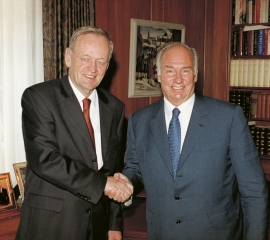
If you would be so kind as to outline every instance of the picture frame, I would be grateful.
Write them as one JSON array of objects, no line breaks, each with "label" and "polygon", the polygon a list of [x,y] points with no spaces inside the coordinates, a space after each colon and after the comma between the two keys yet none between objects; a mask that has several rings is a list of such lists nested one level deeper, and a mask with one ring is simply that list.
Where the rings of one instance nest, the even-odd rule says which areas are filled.
[{"label": "picture frame", "polygon": [[17,208],[12,184],[10,174],[9,172],[5,173],[1,173],[0,176],[0,212],[3,212],[15,209]]},{"label": "picture frame", "polygon": [[24,194],[25,178],[26,162],[21,162],[19,163],[14,163],[13,166],[18,186],[21,196],[21,200],[22,202],[24,198]]},{"label": "picture frame", "polygon": [[161,88],[157,78],[155,63],[155,58],[158,52],[166,43],[173,42],[185,42],[185,26],[181,24],[154,21],[131,18],[130,27],[130,45],[129,68],[128,97],[130,98],[145,97],[162,96]]}]

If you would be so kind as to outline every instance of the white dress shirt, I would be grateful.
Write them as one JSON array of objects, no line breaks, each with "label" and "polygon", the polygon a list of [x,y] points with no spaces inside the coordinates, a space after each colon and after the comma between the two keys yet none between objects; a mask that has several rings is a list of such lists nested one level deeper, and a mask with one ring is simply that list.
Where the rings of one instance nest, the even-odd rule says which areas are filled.
[{"label": "white dress shirt", "polygon": [[[93,91],[89,97],[87,97],[91,100],[90,111],[90,119],[94,130],[95,144],[96,153],[97,157],[98,169],[100,169],[103,165],[102,151],[101,142],[100,120],[99,108],[99,104],[97,92],[98,91],[94,90]],[[76,96],[81,107],[82,113],[83,111],[83,100],[85,97],[76,87],[73,83],[69,77],[69,81],[75,95]]]},{"label": "white dress shirt", "polygon": [[[179,114],[179,118],[181,129],[181,138],[180,153],[184,142],[188,127],[190,119],[194,104],[195,98],[195,94],[193,94],[190,98],[179,106],[178,107],[181,113]],[[164,105],[165,117],[167,133],[168,133],[169,126],[172,116],[172,112],[175,107],[176,106],[172,105],[164,96]]]}]

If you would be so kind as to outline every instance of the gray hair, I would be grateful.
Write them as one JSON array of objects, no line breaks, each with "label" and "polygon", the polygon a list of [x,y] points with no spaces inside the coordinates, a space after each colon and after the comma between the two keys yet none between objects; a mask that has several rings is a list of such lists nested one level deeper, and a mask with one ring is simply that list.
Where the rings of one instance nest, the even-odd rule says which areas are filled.
[{"label": "gray hair", "polygon": [[93,26],[83,26],[74,31],[71,37],[69,44],[69,48],[72,50],[73,50],[77,37],[83,35],[88,34],[92,34],[101,35],[105,37],[108,41],[110,50],[109,61],[112,56],[114,48],[114,45],[109,34],[104,30],[100,28]]},{"label": "gray hair", "polygon": [[197,73],[198,71],[198,56],[197,51],[193,48],[189,47],[187,44],[179,42],[171,42],[163,47],[158,53],[156,57],[156,61],[157,73],[159,76],[161,73],[161,60],[165,52],[172,47],[176,45],[179,45],[184,47],[188,50],[190,51],[193,56],[194,64],[193,69],[194,73]]}]

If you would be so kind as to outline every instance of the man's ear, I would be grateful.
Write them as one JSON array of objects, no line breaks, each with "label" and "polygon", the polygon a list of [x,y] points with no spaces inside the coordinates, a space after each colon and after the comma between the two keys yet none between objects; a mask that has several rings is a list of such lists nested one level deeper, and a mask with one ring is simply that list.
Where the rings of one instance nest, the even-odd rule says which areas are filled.
[{"label": "man's ear", "polygon": [[71,65],[71,58],[72,52],[70,48],[67,48],[65,52],[65,62],[67,67],[69,68]]},{"label": "man's ear", "polygon": [[198,78],[198,70],[195,76],[194,74],[194,82],[197,82]]}]

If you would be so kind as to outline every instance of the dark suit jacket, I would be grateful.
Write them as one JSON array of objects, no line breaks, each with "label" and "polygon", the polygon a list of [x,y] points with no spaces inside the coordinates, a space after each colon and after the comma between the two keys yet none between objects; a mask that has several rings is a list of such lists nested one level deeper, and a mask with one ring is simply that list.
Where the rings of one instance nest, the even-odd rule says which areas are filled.
[{"label": "dark suit jacket", "polygon": [[164,106],[164,99],[132,114],[129,119],[127,148],[125,158],[125,166],[123,172],[134,184],[136,193],[140,191],[144,185],[146,192],[146,211],[148,239],[153,240],[159,239],[174,240],[184,239],[225,240],[241,239],[244,234],[244,239],[262,239],[266,238],[267,212],[267,190],[264,175],[258,154],[249,130],[242,109],[238,106],[210,98],[196,96],[193,110],[181,154],[175,182],[172,176],[172,166],[165,123]]},{"label": "dark suit jacket", "polygon": [[68,81],[68,76],[57,80],[53,80],[32,86],[25,91],[22,97],[22,105],[23,111],[22,115],[23,131],[27,161],[25,191],[25,197],[21,213],[21,220],[16,239],[74,239],[78,240],[91,239],[106,239],[108,230],[122,230],[122,217],[121,206],[108,199],[103,193],[107,179],[106,175],[112,175],[116,171],[121,170],[122,129],[124,118],[124,104],[112,95],[104,90],[98,89],[102,150],[104,165],[99,172],[95,170],[96,155],[92,145],[90,136],[78,101]]}]

